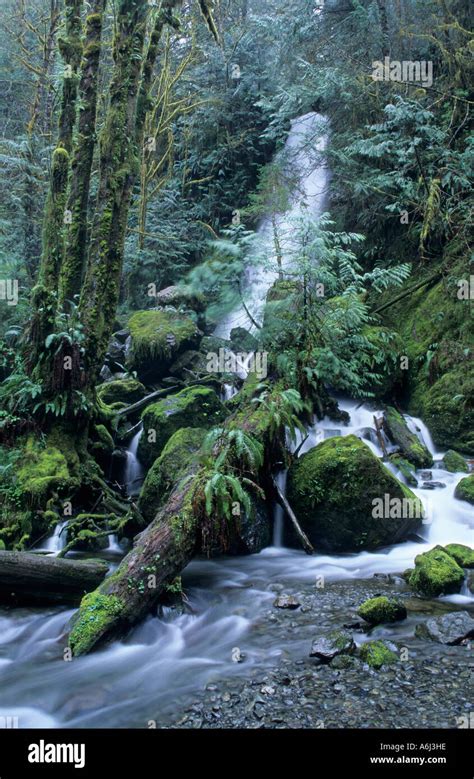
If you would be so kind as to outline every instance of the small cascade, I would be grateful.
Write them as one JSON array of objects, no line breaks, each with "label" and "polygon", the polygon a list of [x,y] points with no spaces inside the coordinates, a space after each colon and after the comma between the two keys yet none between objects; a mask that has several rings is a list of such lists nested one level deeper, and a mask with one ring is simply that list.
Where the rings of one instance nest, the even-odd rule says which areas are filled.
[{"label": "small cascade", "polygon": [[[273,546],[279,548],[283,547],[284,510],[282,506],[276,501],[274,508],[274,514],[273,518],[274,522],[273,527]],[[280,471],[275,478],[277,484],[283,495],[286,495],[287,471],[286,469]]]},{"label": "small cascade", "polygon": [[425,424],[421,419],[407,415],[403,415],[411,432],[417,435],[421,443],[425,445],[435,459],[441,460],[445,454],[437,449],[432,439],[430,432]]},{"label": "small cascade", "polygon": [[107,538],[108,538],[108,547],[104,551],[115,554],[123,555],[123,550],[119,543],[115,534],[109,534]]},{"label": "small cascade", "polygon": [[57,554],[64,549],[67,543],[67,527],[68,521],[66,520],[57,523],[52,534],[45,539],[44,543],[36,547],[34,551],[43,552],[47,552],[53,554]]},{"label": "small cascade", "polygon": [[130,441],[129,447],[126,453],[127,457],[125,468],[124,479],[123,483],[128,495],[132,497],[137,496],[139,493],[144,476],[144,469],[137,457],[138,445],[144,428],[141,425],[140,428]]}]

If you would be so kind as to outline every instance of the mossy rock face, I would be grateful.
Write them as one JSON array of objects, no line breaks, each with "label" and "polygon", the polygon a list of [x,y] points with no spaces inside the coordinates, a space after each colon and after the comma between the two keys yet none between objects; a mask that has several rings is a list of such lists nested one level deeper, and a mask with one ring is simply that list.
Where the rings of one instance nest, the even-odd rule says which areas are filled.
[{"label": "mossy rock face", "polygon": [[456,593],[460,592],[464,581],[464,571],[450,555],[440,546],[436,546],[430,551],[417,556],[415,560],[415,568],[407,577],[407,581],[412,588],[421,594],[434,597],[441,595]]},{"label": "mossy rock face", "polygon": [[201,332],[191,317],[173,310],[154,310],[140,311],[132,315],[128,323],[131,339],[131,345],[127,355],[127,367],[131,370],[135,370],[142,381],[149,382],[157,381],[167,375],[170,365],[174,362],[181,351],[194,348],[199,342]]},{"label": "mossy rock face", "polygon": [[97,440],[93,441],[90,447],[92,452],[104,454],[111,454],[114,449],[114,442],[111,434],[104,425],[100,424],[95,426],[94,431],[95,437]]},{"label": "mossy rock face", "polygon": [[371,667],[378,670],[385,665],[396,663],[398,660],[398,655],[390,649],[386,642],[379,640],[365,643],[360,647],[359,652],[361,659]]},{"label": "mossy rock face", "polygon": [[444,456],[442,461],[444,469],[451,473],[460,472],[468,472],[468,466],[463,456],[459,454],[453,450],[448,450]]},{"label": "mossy rock face", "polygon": [[183,427],[198,427],[207,428],[217,426],[226,416],[225,408],[214,391],[206,387],[189,387],[174,395],[169,396],[158,402],[147,407],[142,414],[144,430],[139,442],[138,457],[146,465],[151,465],[161,453],[166,443],[177,430]]},{"label": "mossy rock face", "polygon": [[149,523],[153,520],[159,507],[163,504],[173,487],[185,471],[189,472],[189,466],[201,446],[206,434],[205,430],[201,428],[187,428],[178,429],[167,442],[160,456],[155,460],[146,477],[139,497],[138,508]]},{"label": "mossy rock face", "polygon": [[119,408],[130,405],[144,398],[146,394],[146,389],[137,379],[131,378],[115,380],[99,385],[96,390],[99,400],[103,403],[114,408]]},{"label": "mossy rock face", "polygon": [[390,437],[400,448],[402,454],[409,462],[414,464],[416,468],[430,467],[433,463],[433,459],[428,449],[423,445],[415,434],[410,431],[404,418],[397,410],[392,407],[388,407],[385,413],[385,426]]},{"label": "mossy rock face", "polygon": [[373,598],[369,599],[362,604],[357,611],[357,614],[370,624],[375,625],[386,623],[391,623],[403,620],[407,618],[407,612],[406,608],[402,602],[396,599],[383,596]]},{"label": "mossy rock face", "polygon": [[474,474],[472,474],[467,477],[463,478],[457,485],[455,490],[454,495],[457,499],[462,500],[474,505]]},{"label": "mossy rock face", "polygon": [[397,454],[395,454],[390,456],[390,460],[399,470],[405,479],[407,484],[412,487],[418,487],[418,481],[414,473],[416,469],[414,465],[404,458]]},{"label": "mossy rock face", "polygon": [[471,359],[471,364],[466,364],[463,371],[453,371],[443,376],[431,387],[427,390],[422,403],[423,418],[429,428],[435,442],[442,447],[451,447],[467,454],[474,454],[474,405],[472,401],[474,394],[474,364]]},{"label": "mossy rock face", "polygon": [[444,549],[456,562],[460,567],[470,569],[474,568],[474,549],[464,545],[452,543],[445,546]]},{"label": "mossy rock face", "polygon": [[[402,541],[420,526],[423,508],[415,495],[386,469],[368,447],[355,435],[344,437],[335,437],[328,439],[301,457],[291,466],[288,476],[288,500],[303,528],[316,549],[334,552],[348,552],[377,548]],[[386,516],[381,518],[375,508],[385,501],[395,499],[402,517]]]},{"label": "mossy rock face", "polygon": [[38,504],[53,490],[60,490],[67,487],[70,480],[70,475],[67,460],[64,453],[49,442],[44,449],[37,443],[33,437],[29,437],[20,463],[17,472],[18,482],[21,490],[29,496],[33,504]]}]

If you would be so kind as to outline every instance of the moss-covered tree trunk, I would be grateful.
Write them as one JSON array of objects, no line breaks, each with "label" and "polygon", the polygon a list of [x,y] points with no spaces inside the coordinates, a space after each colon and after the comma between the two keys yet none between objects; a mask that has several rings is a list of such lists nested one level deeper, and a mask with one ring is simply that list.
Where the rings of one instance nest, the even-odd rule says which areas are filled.
[{"label": "moss-covered tree trunk", "polygon": [[71,173],[67,207],[70,217],[70,225],[67,231],[66,249],[59,280],[59,307],[64,306],[65,301],[72,300],[80,291],[87,253],[89,194],[95,143],[99,69],[103,20],[107,0],[95,0],[92,11],[87,17],[79,91],[79,97],[81,105],[78,122],[78,132],[71,165]]}]

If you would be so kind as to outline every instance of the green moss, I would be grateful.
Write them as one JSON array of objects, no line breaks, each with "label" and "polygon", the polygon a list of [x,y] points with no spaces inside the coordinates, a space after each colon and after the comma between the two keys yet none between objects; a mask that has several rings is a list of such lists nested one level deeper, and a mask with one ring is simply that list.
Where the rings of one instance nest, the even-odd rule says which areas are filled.
[{"label": "green moss", "polygon": [[454,494],[457,499],[462,500],[474,505],[474,474],[472,474],[467,477],[463,478],[457,485]]},{"label": "green moss", "polygon": [[390,456],[390,460],[400,471],[409,486],[416,487],[418,486],[418,481],[413,473],[416,469],[414,465],[404,458],[397,454],[395,454]]},{"label": "green moss", "polygon": [[61,489],[68,485],[70,478],[66,456],[53,445],[48,445],[43,449],[39,446],[33,437],[28,437],[23,457],[17,474],[20,487],[25,493],[29,494],[34,502],[39,501],[43,498],[53,489]]},{"label": "green moss", "polygon": [[468,466],[463,456],[452,450],[448,450],[445,454],[443,458],[443,465],[445,469],[449,472],[453,473],[458,472],[468,472]]},{"label": "green moss", "polygon": [[360,656],[363,661],[373,668],[377,670],[381,668],[385,665],[396,663],[399,660],[397,654],[390,649],[384,641],[377,640],[365,643],[359,648]]},{"label": "green moss", "polygon": [[168,367],[181,350],[190,348],[197,344],[201,334],[195,322],[190,317],[175,311],[153,310],[134,312],[128,323],[132,341],[132,346],[127,358],[127,365],[132,369],[137,371],[139,375],[146,375],[152,370],[164,375]]},{"label": "green moss", "polygon": [[[421,503],[412,492],[389,472],[367,446],[355,435],[335,437],[326,440],[292,464],[288,476],[288,499],[300,522],[316,549],[321,548],[330,551],[344,552],[371,549],[398,542],[419,527],[423,513]],[[391,500],[395,499],[402,516],[382,516],[374,507],[380,507],[380,500],[385,501],[385,495]]]},{"label": "green moss", "polygon": [[6,549],[6,547],[4,541],[0,539],[0,551],[2,551]]},{"label": "green moss", "polygon": [[464,574],[463,570],[452,557],[440,546],[436,546],[430,551],[417,556],[415,560],[415,568],[408,577],[408,584],[419,593],[429,596],[435,596],[460,592],[464,579]]},{"label": "green moss", "polygon": [[399,446],[402,453],[407,460],[412,463],[418,468],[428,467],[433,464],[433,459],[427,448],[423,445],[415,434],[410,431],[404,418],[397,410],[392,407],[388,407],[385,413],[385,425],[390,436],[394,442]]},{"label": "green moss", "polygon": [[88,594],[82,599],[79,611],[69,636],[69,644],[75,656],[86,653],[96,642],[98,637],[106,633],[108,625],[115,622],[122,612],[124,607],[121,600],[117,596],[101,594],[98,590]]},{"label": "green moss", "polygon": [[366,600],[360,607],[357,612],[363,619],[373,625],[396,622],[405,619],[407,615],[406,609],[403,603],[396,599],[383,596],[380,596]]},{"label": "green moss", "polygon": [[453,557],[457,564],[463,568],[474,568],[474,550],[467,546],[453,543],[445,546],[444,549],[451,557]]},{"label": "green moss", "polygon": [[104,425],[100,424],[95,426],[94,431],[96,436],[98,440],[92,444],[92,450],[99,451],[106,453],[112,453],[114,446],[114,442],[112,436],[108,430]]},{"label": "green moss", "polygon": [[149,406],[143,411],[142,416],[144,431],[139,443],[138,456],[145,464],[151,465],[161,453],[165,445],[173,433],[183,427],[198,427],[207,428],[215,426],[225,418],[225,408],[214,391],[207,387],[199,386],[187,388],[156,403]]},{"label": "green moss", "polygon": [[106,405],[111,406],[118,403],[125,405],[130,405],[144,398],[146,394],[146,389],[137,379],[131,378],[114,380],[97,386],[96,391],[98,399]]},{"label": "green moss", "polygon": [[157,509],[161,506],[180,477],[188,467],[194,456],[201,446],[206,432],[201,428],[181,428],[174,433],[168,441],[159,457],[155,461],[147,475],[141,491],[138,503],[138,508],[146,519],[151,522],[156,514]]}]

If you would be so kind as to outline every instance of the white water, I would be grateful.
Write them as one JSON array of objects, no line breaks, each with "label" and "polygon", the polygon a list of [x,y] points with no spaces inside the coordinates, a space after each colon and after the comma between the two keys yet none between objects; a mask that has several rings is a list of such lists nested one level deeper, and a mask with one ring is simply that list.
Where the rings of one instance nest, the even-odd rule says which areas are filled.
[{"label": "white water", "polygon": [[[177,616],[168,612],[161,618],[151,617],[127,639],[93,655],[68,663],[63,661],[64,635],[72,612],[59,609],[0,610],[0,687],[2,691],[0,715],[19,716],[19,727],[148,727],[150,721],[187,703],[199,689],[221,677],[248,673],[249,666],[270,667],[284,654],[300,658],[308,654],[307,642],[294,633],[276,641],[265,620],[275,596],[273,584],[297,587],[303,583],[314,583],[323,575],[326,582],[370,578],[375,573],[400,572],[412,564],[416,555],[438,543],[459,542],[473,544],[473,511],[469,505],[453,499],[454,486],[464,474],[449,474],[433,467],[433,479],[444,482],[447,488],[434,491],[414,490],[424,502],[433,501],[432,524],[423,526],[424,543],[409,542],[376,552],[347,555],[309,555],[281,547],[283,515],[276,513],[274,546],[257,555],[208,561],[195,560],[183,574],[183,585],[194,613]],[[359,434],[376,455],[382,456],[375,433],[373,416],[381,414],[353,400],[342,400],[339,406],[352,415],[348,427],[328,419],[313,423],[300,455],[332,434]],[[300,165],[309,173],[302,178],[306,201],[315,214],[321,209],[328,176],[322,165],[312,172],[301,128],[315,128],[320,118],[312,114],[294,121],[287,146],[296,150]],[[253,316],[259,316],[267,288],[275,277],[271,272],[258,276],[250,271],[246,294]],[[126,480],[129,485],[142,476],[136,457],[139,432],[131,442]],[[240,309],[222,323],[221,335],[226,338],[234,326],[247,324]],[[435,452],[428,432],[420,420],[409,420],[419,428],[427,446]],[[246,656],[244,663],[232,663],[232,648],[238,645]],[[448,599],[457,603],[473,599],[466,591]],[[285,475],[282,471],[278,477],[282,490],[285,486]],[[318,147],[324,148],[324,137]]]},{"label": "white water", "polygon": [[144,473],[143,467],[137,457],[138,445],[143,431],[143,427],[140,428],[131,440],[127,452],[127,458],[125,468],[124,481],[124,485],[128,495],[135,496],[139,493],[143,481]]},{"label": "white water", "polygon": [[[273,520],[274,524],[273,529],[273,546],[277,548],[283,547],[283,533],[285,514],[282,506],[277,502],[275,503]],[[283,495],[286,495],[287,470],[282,470],[276,475],[275,480]]]},{"label": "white water", "polygon": [[67,520],[60,522],[56,525],[52,534],[46,538],[44,542],[39,542],[34,551],[48,552],[55,555],[64,549],[67,543]]}]

